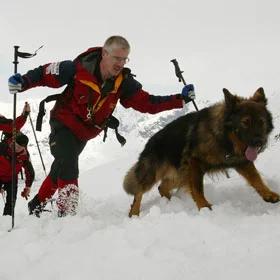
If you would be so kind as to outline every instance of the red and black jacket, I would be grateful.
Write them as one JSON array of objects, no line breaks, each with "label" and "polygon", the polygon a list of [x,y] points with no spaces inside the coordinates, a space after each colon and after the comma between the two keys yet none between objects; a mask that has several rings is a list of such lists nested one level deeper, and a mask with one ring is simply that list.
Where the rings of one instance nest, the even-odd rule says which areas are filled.
[{"label": "red and black jacket", "polygon": [[[7,143],[0,143],[0,182],[3,183],[11,182],[12,180],[12,149],[11,149],[9,144]],[[17,153],[16,156],[16,175],[20,172],[22,168],[24,169],[25,177],[25,186],[27,187],[31,187],[32,183],[33,183],[35,174],[33,166],[30,160],[30,157],[28,152],[25,148],[21,153]]]},{"label": "red and black jacket", "polygon": [[119,101],[126,108],[132,108],[140,112],[153,114],[167,110],[178,108],[182,108],[184,103],[180,94],[165,96],[154,96],[142,89],[142,85],[136,81],[128,68],[124,68],[122,72],[114,79],[109,79],[104,82],[102,81],[99,68],[101,57],[102,47],[90,49],[80,55],[73,61],[65,61],[47,64],[27,72],[23,77],[24,80],[23,91],[38,86],[46,86],[56,88],[67,85],[62,95],[60,96],[51,112],[51,117],[57,120],[66,126],[81,140],[88,140],[93,138],[101,132],[107,120],[111,115]]},{"label": "red and black jacket", "polygon": [[[8,119],[1,115],[0,116],[0,131],[4,131],[2,132],[11,134],[13,129],[12,125],[13,121],[12,119]],[[26,121],[27,117],[27,115],[23,115],[23,114],[16,118],[15,122],[16,130],[19,131],[24,125]]]}]

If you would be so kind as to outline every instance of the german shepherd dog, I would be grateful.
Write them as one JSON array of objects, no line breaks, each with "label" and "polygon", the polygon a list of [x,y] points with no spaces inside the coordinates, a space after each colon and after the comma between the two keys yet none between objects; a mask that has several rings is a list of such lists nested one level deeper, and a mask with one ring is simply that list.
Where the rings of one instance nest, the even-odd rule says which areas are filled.
[{"label": "german shepherd dog", "polygon": [[259,88],[251,98],[245,98],[231,94],[227,89],[223,89],[224,95],[224,101],[205,108],[199,111],[190,113],[171,122],[149,139],[137,162],[126,174],[123,185],[126,192],[135,197],[128,216],[139,215],[141,202],[143,194],[151,189],[160,180],[159,191],[160,195],[170,199],[172,189],[180,187],[189,191],[199,210],[204,207],[211,209],[211,205],[204,196],[203,176],[215,172],[225,172],[229,168],[234,168],[257,192],[266,202],[277,203],[280,197],[277,193],[271,191],[263,181],[254,164],[258,154],[265,149],[268,137],[273,128],[272,117],[266,106],[267,102],[263,88]]}]

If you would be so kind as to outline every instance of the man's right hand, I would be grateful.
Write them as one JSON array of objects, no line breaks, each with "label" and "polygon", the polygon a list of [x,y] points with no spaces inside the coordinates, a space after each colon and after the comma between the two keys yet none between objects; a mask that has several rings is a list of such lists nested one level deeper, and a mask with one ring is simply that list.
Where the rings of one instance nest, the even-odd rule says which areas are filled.
[{"label": "man's right hand", "polygon": [[24,81],[21,75],[22,74],[16,73],[8,79],[8,83],[9,91],[11,94],[15,94],[22,90]]}]

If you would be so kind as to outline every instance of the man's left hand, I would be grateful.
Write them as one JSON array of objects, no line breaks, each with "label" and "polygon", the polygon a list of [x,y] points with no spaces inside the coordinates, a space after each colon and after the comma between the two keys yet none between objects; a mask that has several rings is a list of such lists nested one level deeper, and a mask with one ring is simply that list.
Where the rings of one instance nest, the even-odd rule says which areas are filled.
[{"label": "man's left hand", "polygon": [[186,103],[187,103],[195,99],[196,95],[195,94],[194,86],[193,84],[189,84],[184,86],[181,93],[183,98],[185,102]]}]

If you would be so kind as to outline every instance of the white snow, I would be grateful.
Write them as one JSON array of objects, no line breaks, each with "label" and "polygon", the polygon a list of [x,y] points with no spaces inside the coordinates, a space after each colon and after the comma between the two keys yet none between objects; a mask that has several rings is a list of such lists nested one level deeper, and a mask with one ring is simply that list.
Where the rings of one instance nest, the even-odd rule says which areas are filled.
[{"label": "white snow", "polygon": [[[144,195],[140,217],[128,218],[128,211],[133,199],[122,190],[122,179],[128,169],[135,161],[142,148],[143,138],[136,137],[137,132],[134,128],[131,133],[125,134],[128,142],[124,148],[120,147],[113,135],[109,135],[106,143],[102,143],[101,137],[90,142],[81,157],[80,200],[78,216],[62,218],[56,216],[55,205],[52,213],[45,212],[40,219],[27,215],[27,202],[18,196],[15,218],[15,227],[10,233],[11,217],[0,217],[0,265],[0,280],[27,279],[78,279],[205,279],[259,279],[278,275],[278,264],[280,244],[279,204],[266,203],[234,171],[230,171],[230,179],[221,175],[213,178],[207,177],[205,181],[206,196],[213,205],[213,211],[204,209],[199,212],[189,195],[180,191],[176,192],[170,201],[159,196],[156,188]],[[280,192],[278,168],[279,164],[279,142],[272,137],[279,131],[279,97],[275,94],[268,96],[270,107],[275,117],[275,128],[271,136],[268,149],[257,158],[256,165],[267,183],[275,191]],[[39,175],[33,187],[33,197],[44,177],[35,146],[31,146],[33,160]],[[48,155],[46,142],[43,146],[43,159]],[[131,113],[120,109],[120,115],[124,117]],[[144,117],[142,128],[145,127],[145,118],[152,125],[148,115]],[[30,124],[26,124],[26,132],[31,135]],[[127,120],[127,124],[132,126],[133,120]],[[42,134],[47,134],[47,127]],[[51,160],[45,164],[49,167]],[[47,209],[52,209],[50,204]]]}]

